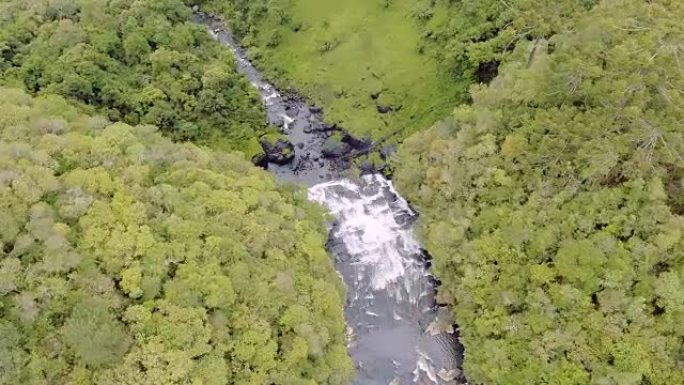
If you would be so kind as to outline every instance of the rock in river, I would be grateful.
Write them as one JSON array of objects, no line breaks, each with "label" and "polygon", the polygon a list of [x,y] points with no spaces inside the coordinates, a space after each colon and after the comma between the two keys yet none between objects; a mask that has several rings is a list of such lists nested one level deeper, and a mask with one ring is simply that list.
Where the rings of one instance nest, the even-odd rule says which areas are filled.
[{"label": "rock in river", "polygon": [[372,163],[367,162],[363,162],[359,165],[359,169],[360,169],[362,174],[372,174],[376,172],[376,168],[375,167]]},{"label": "rock in river", "polygon": [[350,146],[355,150],[359,152],[364,153],[370,149],[372,145],[372,141],[368,138],[359,139],[349,134],[344,134],[341,140],[342,142],[346,143]]},{"label": "rock in river", "polygon": [[343,157],[347,155],[351,152],[351,147],[348,143],[342,142],[336,135],[326,139],[321,151],[324,156],[330,158],[339,158]]},{"label": "rock in river", "polygon": [[259,154],[254,155],[251,160],[254,165],[258,167],[260,167],[266,169],[268,168],[268,157],[267,155],[263,153],[259,153]]},{"label": "rock in river", "polygon": [[274,135],[266,135],[260,139],[260,143],[268,161],[268,162],[282,165],[291,162],[295,156],[294,146],[286,136],[280,135],[272,136]]}]

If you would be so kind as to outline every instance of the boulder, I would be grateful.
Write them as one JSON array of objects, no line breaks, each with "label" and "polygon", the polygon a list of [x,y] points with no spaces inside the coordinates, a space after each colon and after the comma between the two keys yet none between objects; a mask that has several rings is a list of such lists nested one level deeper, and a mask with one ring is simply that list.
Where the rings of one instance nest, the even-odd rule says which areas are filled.
[{"label": "boulder", "polygon": [[368,138],[358,139],[349,134],[344,134],[341,140],[350,146],[355,150],[359,152],[366,152],[370,149],[372,145],[372,141]]},{"label": "boulder", "polygon": [[299,112],[299,108],[297,105],[293,104],[287,104],[285,108],[286,113],[291,116],[296,116]]},{"label": "boulder", "polygon": [[376,172],[376,170],[373,164],[369,162],[361,162],[363,163],[359,164],[359,168],[362,174],[372,174]]},{"label": "boulder", "polygon": [[334,136],[327,139],[323,145],[321,153],[324,157],[333,158],[340,158],[349,155],[352,149],[350,145],[339,140],[337,137]]},{"label": "boulder", "polygon": [[336,125],[338,124],[318,124],[318,122],[315,122],[308,125],[308,126],[304,128],[304,132],[307,133],[317,132],[318,133],[330,133],[334,131],[338,131],[341,129]]},{"label": "boulder", "polygon": [[309,109],[310,112],[314,114],[317,114],[322,112],[322,107],[316,106],[310,106]]},{"label": "boulder", "polygon": [[255,155],[254,155],[251,160],[254,165],[258,167],[260,167],[266,169],[268,168],[268,158],[266,154],[264,153],[260,153]]},{"label": "boulder", "polygon": [[317,127],[316,126],[316,131],[324,132],[328,132],[340,130],[337,124],[335,123],[332,124],[322,124],[321,126]]},{"label": "boulder", "polygon": [[402,108],[402,106],[395,106],[378,104],[376,106],[377,111],[382,114],[386,114],[391,112],[400,111]]},{"label": "boulder", "polygon": [[269,136],[264,136],[259,141],[264,152],[268,162],[283,165],[292,161],[295,156],[294,145],[284,136],[279,136],[275,137]]}]

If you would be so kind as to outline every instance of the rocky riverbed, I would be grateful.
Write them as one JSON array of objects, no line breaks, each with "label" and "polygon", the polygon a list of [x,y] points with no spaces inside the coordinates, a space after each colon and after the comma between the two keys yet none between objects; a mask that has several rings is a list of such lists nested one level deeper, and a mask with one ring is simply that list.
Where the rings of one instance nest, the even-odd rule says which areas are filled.
[{"label": "rocky riverbed", "polygon": [[279,179],[301,183],[311,186],[321,182],[338,178],[348,170],[353,159],[358,156],[367,153],[372,147],[371,140],[353,137],[336,124],[329,124],[324,121],[322,107],[308,104],[302,97],[294,93],[280,92],[262,77],[261,73],[248,61],[245,49],[239,46],[220,18],[195,11],[197,20],[207,26],[212,36],[235,52],[238,70],[245,75],[262,96],[270,124],[279,128],[283,134],[280,138],[266,137],[259,139],[265,153],[252,159],[254,163],[271,170]]}]

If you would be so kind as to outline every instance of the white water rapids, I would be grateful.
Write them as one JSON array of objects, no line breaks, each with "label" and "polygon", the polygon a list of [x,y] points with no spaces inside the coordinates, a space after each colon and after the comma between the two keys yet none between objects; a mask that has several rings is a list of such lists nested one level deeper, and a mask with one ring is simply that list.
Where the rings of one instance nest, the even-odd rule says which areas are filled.
[{"label": "white water rapids", "polygon": [[335,218],[330,230],[329,250],[335,256],[338,269],[346,282],[349,291],[346,312],[347,321],[354,332],[349,351],[356,361],[359,374],[357,385],[394,385],[415,383],[426,384],[448,384],[456,374],[454,340],[441,329],[450,329],[449,323],[439,323],[434,300],[434,286],[428,271],[422,250],[414,235],[412,226],[415,215],[405,200],[398,195],[390,182],[378,174],[364,176],[358,181],[343,179],[318,184],[309,189],[309,199],[326,206]]},{"label": "white water rapids", "polygon": [[[413,214],[406,202],[398,196],[390,182],[376,174],[363,176],[364,187],[346,179],[319,184],[309,189],[309,199],[325,205],[339,221],[332,235],[342,241],[347,252],[359,269],[359,281],[368,279],[370,291],[391,290],[398,300],[402,299],[402,289],[408,293],[413,291],[408,287],[397,287],[399,278],[409,272],[421,271],[414,258],[407,258],[406,255],[421,255],[420,247],[411,230],[405,224],[397,220]],[[387,196],[396,197],[392,202],[388,202]],[[406,285],[411,285],[410,280],[403,280]],[[413,298],[411,302],[415,303],[417,299]]]}]

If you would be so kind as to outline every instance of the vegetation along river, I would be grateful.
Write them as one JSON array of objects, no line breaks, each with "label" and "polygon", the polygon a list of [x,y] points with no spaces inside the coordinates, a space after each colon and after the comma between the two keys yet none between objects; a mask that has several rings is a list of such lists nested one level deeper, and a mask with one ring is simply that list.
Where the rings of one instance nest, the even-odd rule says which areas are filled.
[{"label": "vegetation along river", "polygon": [[[310,199],[327,207],[334,217],[330,227],[328,248],[347,287],[346,317],[349,336],[349,351],[358,371],[356,385],[461,384],[465,382],[460,371],[462,352],[446,311],[435,302],[436,282],[429,272],[429,261],[412,232],[416,214],[396,191],[389,180],[376,173],[367,173],[359,178],[347,178],[348,163],[355,153],[366,151],[371,144],[347,135],[337,127],[324,124],[321,109],[294,95],[284,95],[263,79],[221,20],[198,12],[197,19],[208,27],[211,34],[235,53],[238,68],[260,93],[266,106],[269,123],[280,127],[290,141],[274,145],[293,152],[288,159],[274,158],[262,159],[263,164],[283,181],[308,185]],[[339,142],[329,143],[332,136],[342,138]]]}]

